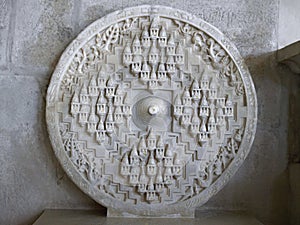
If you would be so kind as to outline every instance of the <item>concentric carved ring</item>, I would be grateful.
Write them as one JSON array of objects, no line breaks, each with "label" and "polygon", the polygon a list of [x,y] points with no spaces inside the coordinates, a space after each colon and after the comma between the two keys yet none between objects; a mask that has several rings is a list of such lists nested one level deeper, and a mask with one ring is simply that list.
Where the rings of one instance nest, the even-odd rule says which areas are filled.
[{"label": "concentric carved ring", "polygon": [[241,57],[234,46],[216,28],[186,12],[162,6],[139,6],[112,13],[98,20],[85,29],[70,45],[63,54],[52,77],[47,96],[47,120],[50,137],[55,152],[64,169],[74,182],[86,193],[98,202],[108,208],[108,216],[193,216],[193,211],[196,206],[203,204],[213,195],[222,188],[242,163],[249,152],[255,133],[257,117],[257,106],[255,90],[251,77]]}]

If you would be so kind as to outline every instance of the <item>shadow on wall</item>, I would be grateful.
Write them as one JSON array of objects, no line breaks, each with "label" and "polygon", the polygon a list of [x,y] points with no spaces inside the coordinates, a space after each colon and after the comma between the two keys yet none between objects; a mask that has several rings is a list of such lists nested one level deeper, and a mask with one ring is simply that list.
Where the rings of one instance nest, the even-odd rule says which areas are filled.
[{"label": "shadow on wall", "polygon": [[238,171],[224,188],[215,196],[208,201],[207,204],[200,208],[214,209],[237,210],[241,210],[253,215],[258,219],[265,224],[280,225],[287,225],[289,218],[288,209],[289,205],[288,200],[289,186],[287,170],[288,158],[288,145],[287,141],[288,119],[288,88],[285,74],[276,63],[276,51],[258,56],[249,56],[245,58],[246,63],[249,69],[255,85],[257,93],[258,105],[258,121],[255,139],[251,150],[246,160]]},{"label": "shadow on wall", "polygon": [[[299,130],[300,126],[300,119],[299,115],[300,111],[300,78],[298,68],[298,61],[299,53],[298,42],[296,42],[279,51],[278,56],[278,61],[285,63],[280,65],[281,73],[285,76],[288,89],[289,91],[289,108],[288,115],[289,113],[288,141],[289,163],[288,169],[289,175],[289,180],[290,190],[289,195],[290,217],[290,225],[296,225],[300,224],[300,184],[299,180],[300,170],[300,134]],[[288,61],[282,61],[283,59]]]}]

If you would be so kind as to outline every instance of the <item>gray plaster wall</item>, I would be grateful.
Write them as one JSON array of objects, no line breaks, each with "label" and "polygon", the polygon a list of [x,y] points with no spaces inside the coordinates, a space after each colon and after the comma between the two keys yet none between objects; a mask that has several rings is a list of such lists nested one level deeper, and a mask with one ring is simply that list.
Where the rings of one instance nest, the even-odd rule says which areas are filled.
[{"label": "gray plaster wall", "polygon": [[53,153],[48,137],[45,120],[45,96],[50,77],[61,53],[77,34],[93,21],[106,14],[125,7],[143,4],[160,4],[178,8],[192,13],[214,25],[227,35],[239,49],[247,64],[253,77],[257,91],[259,108],[258,113],[259,118],[256,138],[252,150],[243,165],[227,186],[198,210],[243,210],[253,215],[265,224],[280,225],[288,225],[288,178],[286,170],[288,161],[288,146],[287,142],[288,124],[288,87],[284,69],[277,65],[275,56],[278,45],[278,24],[279,0],[204,0],[198,1],[176,0],[149,1],[123,0],[0,0],[0,225],[24,225],[31,224],[45,208],[102,208],[78,189],[69,179],[63,171]]}]

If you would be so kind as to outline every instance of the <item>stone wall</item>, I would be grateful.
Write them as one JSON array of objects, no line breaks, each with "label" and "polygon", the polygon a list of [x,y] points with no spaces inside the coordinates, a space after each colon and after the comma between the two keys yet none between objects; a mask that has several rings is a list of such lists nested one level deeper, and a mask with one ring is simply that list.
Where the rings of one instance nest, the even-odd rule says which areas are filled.
[{"label": "stone wall", "polygon": [[300,30],[298,29],[294,29],[296,28],[296,24],[300,23],[299,11],[300,7],[300,1],[296,0],[279,0],[279,16],[278,37],[278,48],[280,49],[287,46],[292,43],[298,41],[300,38]]},{"label": "stone wall", "polygon": [[61,53],[77,34],[93,21],[113,11],[140,4],[160,4],[178,8],[194,14],[214,25],[227,35],[238,48],[248,65],[256,86],[259,106],[257,135],[250,154],[243,165],[227,186],[200,209],[244,210],[253,215],[266,224],[287,224],[288,216],[288,177],[286,171],[288,156],[287,134],[288,128],[288,86],[285,76],[285,70],[278,67],[275,58],[277,47],[278,8],[279,0],[226,0],[221,2],[216,0],[191,1],[183,0],[142,1],[124,0],[25,0],[0,0],[0,116],[0,224],[31,224],[45,208],[102,208],[80,191],[66,176],[55,157],[50,144],[45,123],[45,96],[50,77]]}]

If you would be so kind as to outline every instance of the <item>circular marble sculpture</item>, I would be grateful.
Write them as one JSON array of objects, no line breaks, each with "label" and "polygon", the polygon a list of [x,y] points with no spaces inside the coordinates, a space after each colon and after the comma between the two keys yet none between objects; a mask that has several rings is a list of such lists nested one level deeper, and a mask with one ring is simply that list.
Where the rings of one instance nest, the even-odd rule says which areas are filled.
[{"label": "circular marble sculpture", "polygon": [[57,157],[68,175],[84,192],[101,204],[107,207],[109,216],[171,216],[192,217],[196,206],[202,205],[212,196],[217,193],[232,176],[243,162],[249,151],[254,137],[257,119],[257,105],[255,89],[250,75],[239,53],[226,37],[215,28],[204,21],[186,12],[162,6],[139,6],[112,13],[98,20],[85,29],[68,47],[63,54],[52,77],[47,94],[47,122],[52,145]]}]

